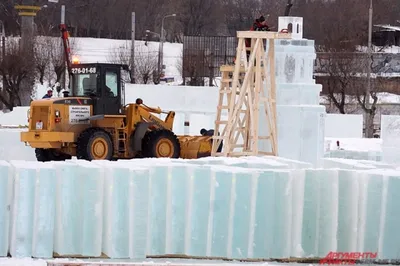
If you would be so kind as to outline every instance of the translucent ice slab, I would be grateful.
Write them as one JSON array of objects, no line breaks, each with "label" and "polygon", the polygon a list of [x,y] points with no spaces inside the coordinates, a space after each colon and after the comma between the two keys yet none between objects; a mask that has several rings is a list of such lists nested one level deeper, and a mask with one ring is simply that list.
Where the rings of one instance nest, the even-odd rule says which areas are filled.
[{"label": "translucent ice slab", "polygon": [[10,217],[10,205],[12,201],[13,189],[13,181],[12,177],[11,166],[8,162],[0,161],[0,257],[4,257],[7,256],[9,245],[9,239]]}]

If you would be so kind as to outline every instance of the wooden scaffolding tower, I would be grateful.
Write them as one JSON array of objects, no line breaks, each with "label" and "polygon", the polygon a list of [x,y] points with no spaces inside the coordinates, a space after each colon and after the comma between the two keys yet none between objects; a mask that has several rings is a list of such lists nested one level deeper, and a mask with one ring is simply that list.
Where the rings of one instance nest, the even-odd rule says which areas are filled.
[{"label": "wooden scaffolding tower", "polygon": [[[221,66],[222,79],[221,81],[218,106],[213,139],[212,156],[236,157],[239,156],[277,155],[276,103],[275,64],[274,43],[275,39],[291,39],[291,33],[273,32],[237,31],[238,43],[237,52],[234,66]],[[251,41],[251,47],[246,47],[246,39]],[[266,53],[266,45],[268,41],[268,52]],[[222,150],[219,148],[222,142]]]}]

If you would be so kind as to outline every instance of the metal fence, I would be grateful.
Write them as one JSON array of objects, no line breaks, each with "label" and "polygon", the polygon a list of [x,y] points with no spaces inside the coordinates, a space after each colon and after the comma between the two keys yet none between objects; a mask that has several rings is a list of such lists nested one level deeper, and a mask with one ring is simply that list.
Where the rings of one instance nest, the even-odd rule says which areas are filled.
[{"label": "metal fence", "polygon": [[220,76],[220,66],[226,64],[233,64],[234,58],[236,54],[237,41],[237,37],[217,36],[184,36],[183,41],[183,48],[182,77],[191,79],[202,78],[212,78]]}]

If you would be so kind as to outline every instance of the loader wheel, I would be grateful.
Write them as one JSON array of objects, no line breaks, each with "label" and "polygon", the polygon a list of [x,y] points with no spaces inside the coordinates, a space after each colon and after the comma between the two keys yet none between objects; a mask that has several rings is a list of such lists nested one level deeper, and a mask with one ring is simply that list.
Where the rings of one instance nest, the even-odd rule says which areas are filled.
[{"label": "loader wheel", "polygon": [[61,153],[53,149],[47,149],[37,148],[36,147],[35,152],[36,157],[39,162],[58,161],[64,161],[72,158],[71,157],[71,156],[67,154]]},{"label": "loader wheel", "polygon": [[108,132],[100,128],[88,128],[80,134],[78,138],[77,145],[77,158],[91,161],[92,160],[111,160],[113,156],[113,145],[111,137]]},{"label": "loader wheel", "polygon": [[156,130],[147,132],[143,138],[142,143],[142,153],[143,157],[147,158],[154,157],[158,158],[162,157],[169,158],[179,158],[180,154],[180,143],[176,135],[172,132],[168,130]]}]

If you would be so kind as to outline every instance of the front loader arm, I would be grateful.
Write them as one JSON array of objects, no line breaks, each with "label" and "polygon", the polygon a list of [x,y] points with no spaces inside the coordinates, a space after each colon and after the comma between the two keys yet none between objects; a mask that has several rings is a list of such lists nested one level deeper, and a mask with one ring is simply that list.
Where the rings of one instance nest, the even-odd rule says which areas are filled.
[{"label": "front loader arm", "polygon": [[153,123],[155,128],[159,128],[171,130],[172,132],[175,113],[176,112],[172,111],[167,112],[167,117],[164,121],[153,114],[155,113],[157,114],[166,113],[166,112],[161,111],[160,107],[156,109],[141,105],[139,105],[138,108],[139,114],[144,121],[147,122]]}]

